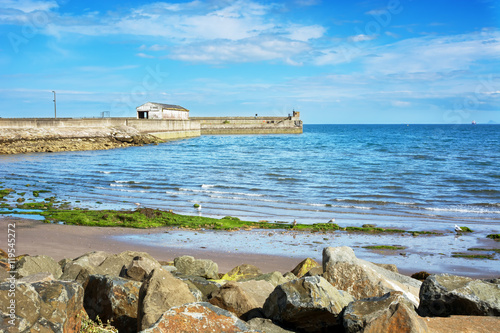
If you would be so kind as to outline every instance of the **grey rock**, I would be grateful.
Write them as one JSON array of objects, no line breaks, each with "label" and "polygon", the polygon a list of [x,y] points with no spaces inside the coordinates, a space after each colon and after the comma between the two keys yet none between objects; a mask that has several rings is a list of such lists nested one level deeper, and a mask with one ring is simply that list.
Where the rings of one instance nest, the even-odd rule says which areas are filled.
[{"label": "grey rock", "polygon": [[59,264],[52,258],[48,256],[42,255],[35,256],[25,256],[18,261],[16,265],[17,277],[20,278],[39,273],[45,272],[50,273],[57,279],[62,275],[62,270]]},{"label": "grey rock", "polygon": [[417,307],[419,303],[419,293],[421,282],[409,277],[393,272],[361,259],[356,258],[354,252],[350,247],[328,247],[323,250],[323,277],[327,279],[332,285],[338,289],[347,291],[354,297],[358,299],[373,297],[379,297],[391,291],[402,291],[409,300]]},{"label": "grey rock", "polygon": [[500,285],[470,278],[444,274],[438,275],[430,275],[423,283],[420,292],[420,304],[418,308],[419,314],[423,316],[437,316],[441,317],[453,315],[486,316],[500,316]]},{"label": "grey rock", "polygon": [[185,283],[175,278],[169,273],[160,268],[152,271],[145,280],[142,285],[139,292],[138,317],[138,330],[143,330],[148,328],[156,322],[160,318],[163,313],[172,307],[197,301]]},{"label": "grey rock", "polygon": [[425,322],[415,311],[414,305],[404,296],[402,292],[391,292],[379,297],[369,298],[349,303],[343,314],[343,322],[346,333],[362,333],[395,332],[420,333],[429,332]]},{"label": "grey rock", "polygon": [[283,276],[287,281],[291,281],[292,280],[297,279],[297,276],[294,274],[290,272],[287,272],[283,274]]},{"label": "grey rock", "polygon": [[346,292],[338,290],[334,287],[324,278],[317,276],[312,277],[305,277],[287,282],[276,287],[264,304],[264,312],[266,317],[280,324],[284,327],[288,327],[307,332],[323,332],[338,329],[342,324],[340,317],[340,313],[354,298]]},{"label": "grey rock", "polygon": [[190,276],[180,275],[174,274],[174,278],[175,277],[181,280],[187,284],[192,292],[194,287],[201,292],[203,301],[207,301],[209,295],[213,292],[217,291],[222,286],[220,283],[202,278],[198,276]]},{"label": "grey rock", "polygon": [[174,259],[174,265],[177,269],[179,273],[186,275],[198,276],[209,279],[218,279],[218,265],[214,262],[210,260],[196,259],[191,256],[183,256]]}]

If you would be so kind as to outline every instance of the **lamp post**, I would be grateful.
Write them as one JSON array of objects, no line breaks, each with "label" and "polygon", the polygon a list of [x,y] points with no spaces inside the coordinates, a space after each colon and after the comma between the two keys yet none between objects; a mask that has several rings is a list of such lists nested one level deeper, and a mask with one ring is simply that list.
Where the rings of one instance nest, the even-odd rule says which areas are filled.
[{"label": "lamp post", "polygon": [[54,108],[55,118],[57,118],[56,107],[56,92],[54,91],[52,91],[54,95],[54,101],[53,99],[54,104]]}]

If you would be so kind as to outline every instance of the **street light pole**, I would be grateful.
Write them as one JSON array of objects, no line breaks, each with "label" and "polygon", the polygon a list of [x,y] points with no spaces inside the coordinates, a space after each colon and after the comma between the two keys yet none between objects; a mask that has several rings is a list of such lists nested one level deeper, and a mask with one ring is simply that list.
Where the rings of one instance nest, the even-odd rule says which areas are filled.
[{"label": "street light pole", "polygon": [[54,101],[53,99],[54,104],[54,108],[55,118],[57,118],[56,105],[56,92],[54,91],[52,91],[54,95]]}]

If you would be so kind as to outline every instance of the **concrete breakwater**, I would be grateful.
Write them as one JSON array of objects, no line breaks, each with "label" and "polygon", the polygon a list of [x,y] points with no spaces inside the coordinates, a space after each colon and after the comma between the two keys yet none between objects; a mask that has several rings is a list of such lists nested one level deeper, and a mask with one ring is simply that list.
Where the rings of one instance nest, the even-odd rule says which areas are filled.
[{"label": "concrete breakwater", "polygon": [[21,153],[109,149],[144,144],[161,142],[165,140],[193,137],[209,134],[302,134],[302,122],[296,115],[292,117],[225,117],[193,118],[189,120],[167,119],[106,118],[10,118],[0,119],[0,154],[12,154]]}]

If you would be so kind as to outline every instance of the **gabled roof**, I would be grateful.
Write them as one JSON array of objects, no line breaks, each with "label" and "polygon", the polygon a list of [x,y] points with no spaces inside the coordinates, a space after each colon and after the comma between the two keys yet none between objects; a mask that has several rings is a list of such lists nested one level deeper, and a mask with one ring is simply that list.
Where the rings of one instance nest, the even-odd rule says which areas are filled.
[{"label": "gabled roof", "polygon": [[180,111],[184,111],[189,112],[189,110],[182,107],[178,105],[167,104],[151,102],[147,102],[153,104],[154,104],[164,109],[175,110]]}]

